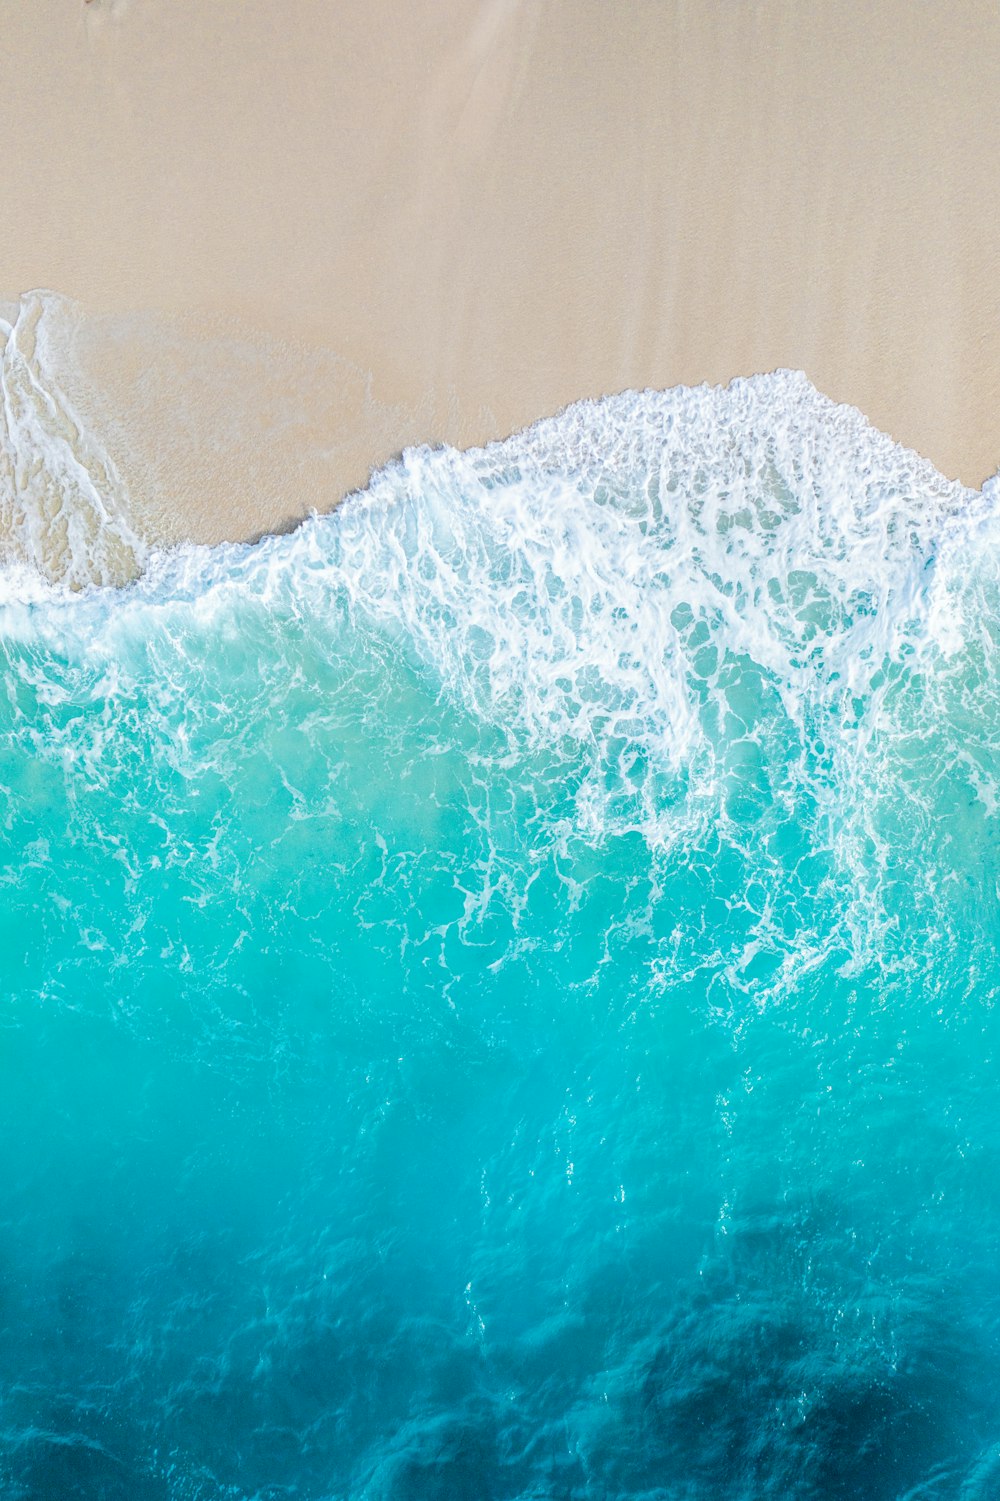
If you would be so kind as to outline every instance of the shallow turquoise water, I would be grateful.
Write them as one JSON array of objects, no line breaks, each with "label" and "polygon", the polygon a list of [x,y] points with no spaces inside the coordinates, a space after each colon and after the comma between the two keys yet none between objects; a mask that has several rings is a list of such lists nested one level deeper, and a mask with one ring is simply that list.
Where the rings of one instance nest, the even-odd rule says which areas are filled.
[{"label": "shallow turquoise water", "polygon": [[788,375],[711,391],[650,394],[586,406],[484,454],[413,453],[337,514],[259,547],[160,558],[130,591],[64,595],[10,573],[0,607],[0,826],[3,830],[0,1274],[0,1492],[14,1501],[360,1497],[985,1498],[1000,1495],[998,984],[1000,535],[994,499],[959,490]]}]

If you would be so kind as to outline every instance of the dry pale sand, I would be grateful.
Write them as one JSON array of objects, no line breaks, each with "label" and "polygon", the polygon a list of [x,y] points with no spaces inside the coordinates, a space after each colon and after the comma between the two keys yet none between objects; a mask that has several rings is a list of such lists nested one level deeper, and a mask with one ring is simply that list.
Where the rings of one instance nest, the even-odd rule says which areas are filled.
[{"label": "dry pale sand", "polygon": [[393,0],[4,0],[0,22],[0,295],[48,286],[80,303],[64,316],[63,384],[101,434],[151,532],[164,538],[252,535],[333,503],[407,442],[469,443],[507,433],[582,396],[795,366],[952,475],[977,484],[1000,463],[1000,242],[994,230],[1000,158],[1000,11],[991,0]]}]

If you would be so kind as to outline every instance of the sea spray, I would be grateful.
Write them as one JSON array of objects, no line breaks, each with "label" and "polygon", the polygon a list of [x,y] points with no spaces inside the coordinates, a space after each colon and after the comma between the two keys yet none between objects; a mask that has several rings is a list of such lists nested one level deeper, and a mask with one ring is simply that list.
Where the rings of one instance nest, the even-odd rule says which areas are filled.
[{"label": "sea spray", "polygon": [[719,389],[632,394],[578,406],[514,439],[477,452],[411,450],[335,513],[259,545],[158,553],[131,588],[70,593],[9,573],[0,600],[3,1016],[0,1475],[10,1496],[221,1497],[990,1497],[1000,1477],[996,1178],[1000,521],[993,494],[966,492],[785,372]]}]

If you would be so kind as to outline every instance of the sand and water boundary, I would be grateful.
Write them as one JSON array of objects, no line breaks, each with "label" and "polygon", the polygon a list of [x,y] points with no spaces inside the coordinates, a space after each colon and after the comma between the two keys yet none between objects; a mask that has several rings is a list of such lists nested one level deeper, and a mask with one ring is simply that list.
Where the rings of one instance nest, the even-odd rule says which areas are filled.
[{"label": "sand and water boundary", "polygon": [[779,367],[802,368],[825,394],[860,407],[873,423],[966,483],[979,484],[1000,462],[1000,244],[990,229],[1000,170],[1000,11],[986,0],[879,0],[544,0],[53,0],[7,0],[1,18],[0,295],[47,286],[75,303],[65,314],[62,384],[117,463],[151,538],[166,541],[251,537],[333,504],[407,443],[470,444],[505,435],[580,398],[636,387],[715,382]]}]

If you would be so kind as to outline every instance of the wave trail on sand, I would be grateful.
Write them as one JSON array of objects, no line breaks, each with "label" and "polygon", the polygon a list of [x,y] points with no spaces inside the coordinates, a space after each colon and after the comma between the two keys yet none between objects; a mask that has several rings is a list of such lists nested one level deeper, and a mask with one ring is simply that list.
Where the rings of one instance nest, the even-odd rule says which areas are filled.
[{"label": "wave trail on sand", "polygon": [[24,299],[8,320],[1,317],[0,391],[4,414],[0,429],[0,553],[34,566],[48,579],[74,587],[121,584],[137,576],[147,560],[147,547],[130,524],[124,488],[113,463],[76,414],[57,384],[49,340],[50,322],[61,300],[38,292]]}]

